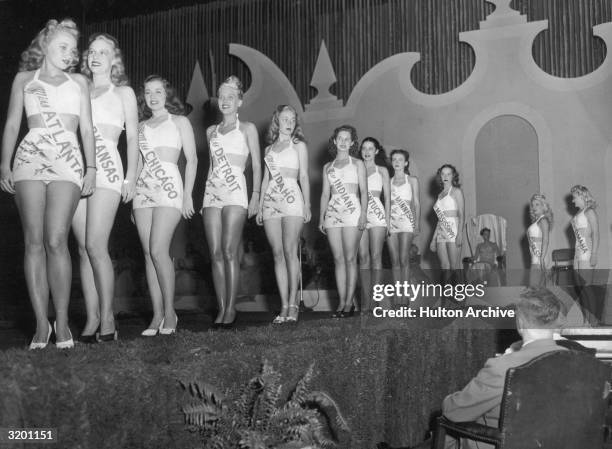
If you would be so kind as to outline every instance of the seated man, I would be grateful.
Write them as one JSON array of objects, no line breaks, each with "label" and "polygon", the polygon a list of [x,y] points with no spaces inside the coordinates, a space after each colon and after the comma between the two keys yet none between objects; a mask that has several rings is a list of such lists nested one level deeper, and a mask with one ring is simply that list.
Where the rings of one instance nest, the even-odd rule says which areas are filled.
[{"label": "seated man", "polygon": [[[517,329],[523,340],[521,345],[513,344],[503,355],[488,359],[484,366],[472,380],[462,390],[449,395],[442,402],[442,412],[447,418],[457,422],[476,421],[487,426],[498,427],[500,408],[507,369],[519,366],[546,352],[562,350],[568,350],[556,344],[553,335],[557,330],[562,308],[561,304],[549,290],[541,288],[529,290],[521,295],[521,299],[516,305],[516,321]],[[480,449],[494,449],[492,445],[470,440],[462,442],[461,448]],[[459,443],[451,437],[447,437],[446,449],[457,448]],[[431,447],[431,442],[426,442],[416,447],[423,449]]]}]

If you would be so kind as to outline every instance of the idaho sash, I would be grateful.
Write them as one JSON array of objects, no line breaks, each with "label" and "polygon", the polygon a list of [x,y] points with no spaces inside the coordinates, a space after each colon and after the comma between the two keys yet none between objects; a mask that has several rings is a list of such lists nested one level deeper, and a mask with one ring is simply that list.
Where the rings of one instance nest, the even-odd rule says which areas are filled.
[{"label": "idaho sash", "polygon": [[270,173],[271,178],[275,183],[273,188],[275,192],[280,194],[285,201],[290,204],[295,202],[296,198],[293,189],[287,186],[287,184],[284,179],[281,172],[278,167],[278,164],[275,158],[272,154],[273,152],[270,150],[264,159]]}]

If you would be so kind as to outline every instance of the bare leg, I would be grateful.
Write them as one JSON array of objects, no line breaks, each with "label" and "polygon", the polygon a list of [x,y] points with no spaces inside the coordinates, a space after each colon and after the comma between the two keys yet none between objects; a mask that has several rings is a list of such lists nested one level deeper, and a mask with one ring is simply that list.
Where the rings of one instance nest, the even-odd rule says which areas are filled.
[{"label": "bare leg", "polygon": [[288,316],[288,303],[289,290],[287,270],[287,265],[285,259],[285,254],[283,246],[283,234],[281,219],[276,219],[264,220],[264,229],[272,250],[274,261],[274,267],[279,294],[281,299],[282,309],[280,313],[281,318]]},{"label": "bare leg", "polygon": [[326,228],[327,235],[334,261],[335,274],[337,289],[339,300],[337,311],[342,311],[345,306],[347,284],[345,260],[342,242],[342,233],[341,228]]},{"label": "bare leg", "polygon": [[46,187],[44,183],[39,181],[20,181],[15,184],[15,199],[20,215],[24,236],[25,249],[24,258],[24,271],[29,295],[36,319],[36,332],[32,342],[46,342],[48,331],[48,309],[49,291],[46,268],[46,254],[43,241],[44,218],[46,199]]},{"label": "bare leg", "polygon": [[364,230],[359,243],[358,255],[360,272],[361,300],[361,310],[369,310],[369,303],[372,295],[371,272],[370,243],[370,233],[374,228]]},{"label": "bare leg", "polygon": [[218,313],[214,323],[218,324],[222,323],[226,308],[227,295],[226,294],[225,279],[226,275],[222,249],[222,237],[223,229],[222,225],[221,208],[208,207],[203,209],[203,222],[211,259],[213,282],[215,290],[218,308]]},{"label": "bare leg", "polygon": [[357,267],[357,257],[359,242],[361,237],[362,231],[355,227],[347,227],[341,228],[342,232],[342,243],[346,268],[347,289],[345,299],[345,312],[350,306],[354,305],[354,296],[356,288],[358,272]]},{"label": "bare leg", "polygon": [[151,257],[150,246],[150,241],[153,213],[153,208],[140,208],[133,211],[134,216],[145,259],[145,263],[147,283],[153,309],[153,317],[148,329],[158,329],[161,322],[164,317],[162,295],[158,279],[156,270]]},{"label": "bare leg", "polygon": [[238,255],[239,246],[241,242],[243,229],[247,214],[247,210],[239,206],[225,206],[222,211],[223,234],[222,235],[222,250],[225,267],[225,284],[227,303],[225,313],[223,319],[223,324],[229,324],[233,322],[236,315],[235,304],[238,288],[240,269],[240,263]]},{"label": "bare leg", "polygon": [[[388,238],[387,242],[390,258],[392,268],[393,282],[394,283],[401,281],[402,275],[401,267],[400,262],[400,246],[398,233],[391,233]],[[398,296],[393,298],[390,298],[393,302],[400,303],[400,297]]]},{"label": "bare leg", "polygon": [[[386,232],[387,231],[385,227],[376,227],[369,230],[370,249],[371,271],[372,275],[371,281],[371,285],[381,284],[382,280],[382,253]],[[369,288],[368,301],[371,301],[372,295],[372,287]]]},{"label": "bare leg", "polygon": [[284,257],[287,264],[286,269],[288,276],[288,283],[289,291],[288,300],[290,308],[289,315],[293,318],[297,318],[299,311],[297,303],[297,295],[299,280],[299,276],[301,268],[298,256],[298,249],[299,237],[303,227],[303,217],[284,217],[282,220],[282,236],[284,252]]},{"label": "bare leg", "polygon": [[48,282],[56,313],[56,342],[66,341],[72,339],[68,324],[68,309],[72,278],[72,265],[67,243],[72,219],[80,197],[80,190],[76,184],[66,181],[57,181],[47,184],[45,216],[45,245],[47,256],[47,272]]},{"label": "bare leg", "polygon": [[174,308],[175,278],[174,264],[170,256],[170,246],[177,226],[181,218],[181,211],[176,208],[170,207],[157,207],[153,209],[150,239],[149,243],[151,257],[156,273],[162,296],[164,312],[164,327],[172,329],[176,327],[176,316]]}]

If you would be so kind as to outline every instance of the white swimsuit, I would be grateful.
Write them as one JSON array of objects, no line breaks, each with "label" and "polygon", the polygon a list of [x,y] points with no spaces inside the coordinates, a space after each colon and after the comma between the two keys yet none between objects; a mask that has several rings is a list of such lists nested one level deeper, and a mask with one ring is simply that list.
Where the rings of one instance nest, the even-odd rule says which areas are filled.
[{"label": "white swimsuit", "polygon": [[580,211],[572,218],[571,222],[574,232],[576,240],[575,245],[574,267],[583,268],[587,268],[591,258],[592,248],[592,243],[590,235],[590,227],[584,211]]},{"label": "white swimsuit", "polygon": [[542,253],[542,232],[538,224],[538,223],[544,216],[542,215],[533,223],[528,227],[527,232],[527,236],[531,258],[531,265],[539,265]]},{"label": "white swimsuit", "polygon": [[404,183],[400,185],[395,185],[392,179],[391,182],[391,218],[390,222],[391,226],[390,232],[393,233],[410,232],[414,232],[415,228],[415,217],[413,212],[412,189],[407,173],[404,176]]},{"label": "white swimsuit", "polygon": [[[376,164],[375,171],[368,176],[368,197],[367,220],[366,228],[369,229],[375,227],[387,227],[385,209],[379,197],[381,191],[383,191],[383,178],[379,171],[379,168]],[[379,196],[376,196],[371,192],[377,192]]]},{"label": "white swimsuit", "polygon": [[324,228],[341,227],[358,227],[359,219],[361,212],[361,206],[356,193],[350,192],[347,186],[358,186],[358,170],[353,158],[349,156],[349,161],[343,168],[335,168],[336,159],[329,165],[326,175],[328,179],[332,193],[325,213],[324,224]]},{"label": "white swimsuit", "polygon": [[263,220],[293,216],[298,217],[303,217],[304,213],[304,201],[295,175],[299,170],[299,160],[297,151],[294,147],[293,140],[289,145],[278,153],[270,148],[264,159],[269,171],[270,176],[266,192],[264,193],[263,206]]},{"label": "white swimsuit", "polygon": [[447,194],[442,199],[438,198],[434,206],[434,210],[438,218],[437,230],[437,237],[436,242],[438,243],[455,242],[456,240],[458,229],[458,208],[454,198],[450,195],[452,190],[452,185]]}]

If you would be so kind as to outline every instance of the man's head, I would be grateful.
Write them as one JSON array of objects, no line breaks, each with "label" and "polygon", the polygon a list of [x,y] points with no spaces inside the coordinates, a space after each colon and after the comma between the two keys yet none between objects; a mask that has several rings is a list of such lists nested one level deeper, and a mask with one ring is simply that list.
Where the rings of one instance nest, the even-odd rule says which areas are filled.
[{"label": "man's head", "polygon": [[553,332],[559,328],[561,319],[564,311],[561,303],[550,290],[543,288],[531,288],[521,294],[521,298],[516,305],[516,314],[517,328],[520,334],[526,339],[525,333],[530,333],[529,338],[543,338],[552,337]]}]

